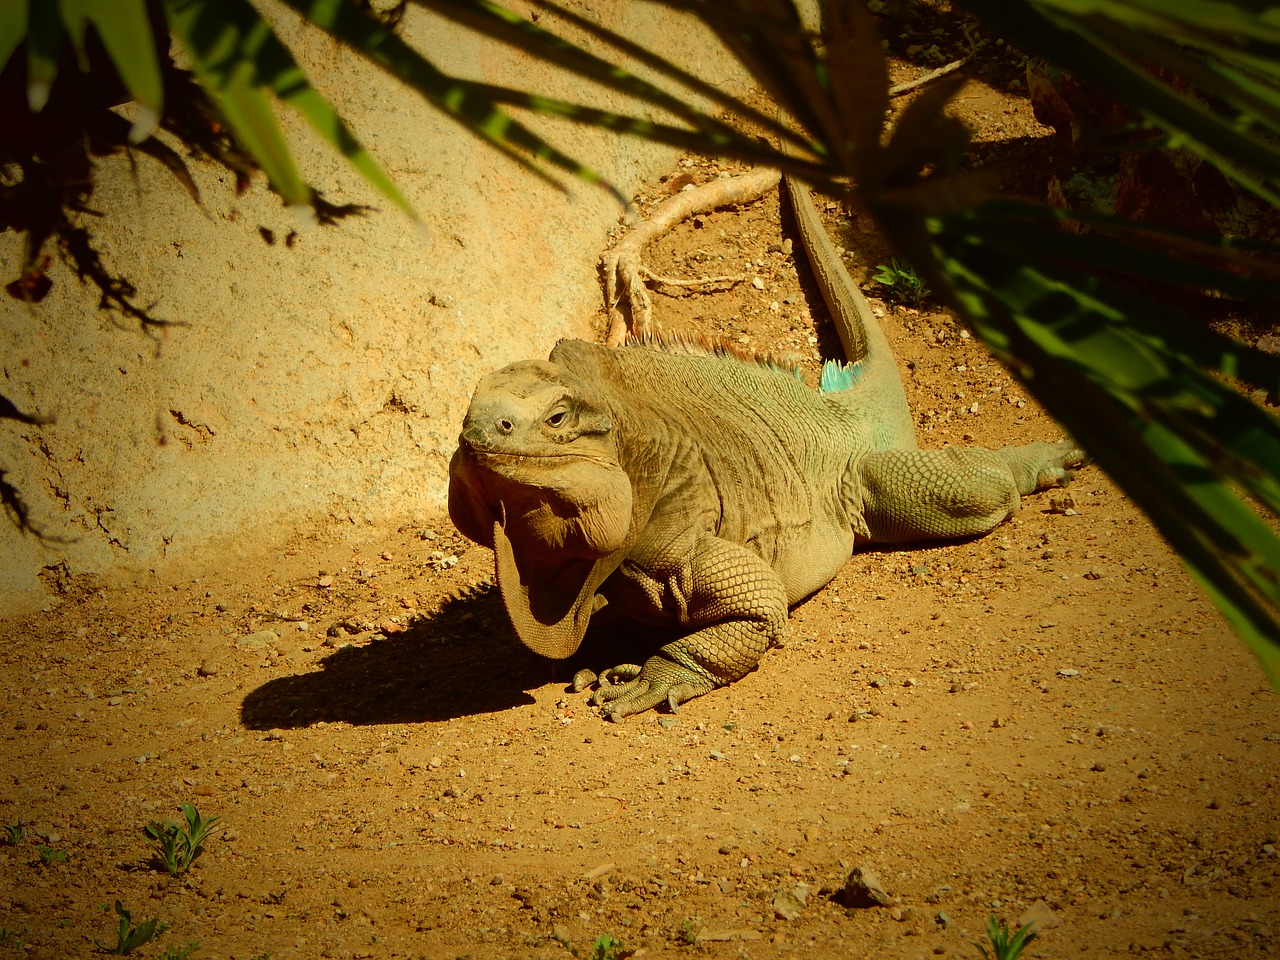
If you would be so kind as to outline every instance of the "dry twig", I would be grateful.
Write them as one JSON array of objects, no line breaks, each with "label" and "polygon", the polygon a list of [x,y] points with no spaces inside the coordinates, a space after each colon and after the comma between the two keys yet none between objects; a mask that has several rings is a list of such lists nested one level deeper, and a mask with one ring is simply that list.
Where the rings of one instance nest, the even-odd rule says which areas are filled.
[{"label": "dry twig", "polygon": [[[602,257],[606,288],[606,300],[610,321],[607,343],[613,346],[622,345],[629,335],[643,337],[652,333],[652,306],[643,278],[642,252],[651,243],[663,236],[686,218],[725,206],[748,203],[762,196],[777,185],[780,175],[777,169],[760,168],[738,177],[717,180],[690,190],[685,190],[665,200],[641,223]],[[629,301],[631,321],[629,325],[618,303],[623,296]]]},{"label": "dry twig", "polygon": [[[745,278],[727,276],[686,280],[679,280],[656,276],[643,265],[642,254],[647,246],[659,239],[688,217],[722,207],[750,203],[778,185],[780,175],[777,169],[760,168],[736,177],[721,179],[676,194],[660,203],[649,216],[602,256],[609,327],[606,344],[618,347],[630,337],[643,338],[653,334],[652,303],[644,281],[648,278],[665,285],[690,288],[738,282]],[[912,80],[895,85],[888,90],[891,97],[904,95],[957,70],[968,60],[965,56]],[[630,323],[620,304],[624,297],[629,307]]]}]

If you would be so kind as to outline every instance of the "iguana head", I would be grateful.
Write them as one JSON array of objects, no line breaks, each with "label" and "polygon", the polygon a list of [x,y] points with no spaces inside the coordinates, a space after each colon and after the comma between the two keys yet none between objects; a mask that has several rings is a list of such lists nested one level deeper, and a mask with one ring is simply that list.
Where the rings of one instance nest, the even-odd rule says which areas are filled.
[{"label": "iguana head", "polygon": [[617,466],[615,427],[599,392],[562,367],[548,361],[522,361],[487,376],[480,381],[464,421],[460,441],[486,465],[515,482],[539,487],[562,488],[565,484],[564,468],[583,461]]},{"label": "iguana head", "polygon": [[522,640],[536,652],[562,658],[576,651],[595,605],[595,589],[620,565],[630,547],[633,497],[630,480],[621,466],[615,422],[601,391],[558,363],[524,360],[484,377],[476,389],[459,438],[459,449],[451,466],[450,513],[462,533],[494,547],[498,578],[506,607]]}]

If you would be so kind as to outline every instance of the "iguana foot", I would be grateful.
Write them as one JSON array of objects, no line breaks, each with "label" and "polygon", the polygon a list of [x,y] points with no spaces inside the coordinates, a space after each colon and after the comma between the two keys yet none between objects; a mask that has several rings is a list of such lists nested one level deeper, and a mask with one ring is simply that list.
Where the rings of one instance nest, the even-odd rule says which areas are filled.
[{"label": "iguana foot", "polygon": [[[594,683],[597,688],[590,701],[592,705],[602,707],[602,715],[614,722],[665,703],[672,712],[678,712],[679,704],[715,689],[716,683],[690,669],[656,655],[643,665],[624,664],[603,671],[597,676],[589,670],[580,670],[573,678],[574,691],[582,691]],[[615,678],[623,682],[614,683]]]},{"label": "iguana foot", "polygon": [[1085,451],[1068,441],[1053,443],[1036,443],[1005,448],[1000,452],[1009,457],[1011,469],[1020,493],[1024,495],[1055,486],[1067,486],[1076,471],[1089,463],[1089,458]]}]

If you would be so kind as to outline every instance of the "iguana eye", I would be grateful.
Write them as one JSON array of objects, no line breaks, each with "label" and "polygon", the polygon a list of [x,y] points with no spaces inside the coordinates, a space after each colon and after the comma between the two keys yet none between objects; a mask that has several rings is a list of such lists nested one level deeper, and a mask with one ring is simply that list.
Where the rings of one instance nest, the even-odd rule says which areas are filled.
[{"label": "iguana eye", "polygon": [[564,422],[567,415],[567,411],[561,410],[550,415],[545,421],[548,426],[555,428],[560,427]]}]

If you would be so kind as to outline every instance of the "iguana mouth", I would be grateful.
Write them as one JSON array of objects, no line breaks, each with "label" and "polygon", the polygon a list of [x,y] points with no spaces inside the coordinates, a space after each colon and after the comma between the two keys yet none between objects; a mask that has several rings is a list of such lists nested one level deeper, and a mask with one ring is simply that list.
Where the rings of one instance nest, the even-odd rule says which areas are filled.
[{"label": "iguana mouth", "polygon": [[459,445],[463,447],[482,464],[514,465],[529,462],[574,462],[593,463],[612,466],[614,462],[606,458],[579,453],[559,452],[519,453],[491,450],[482,448],[470,441],[460,438]]}]

